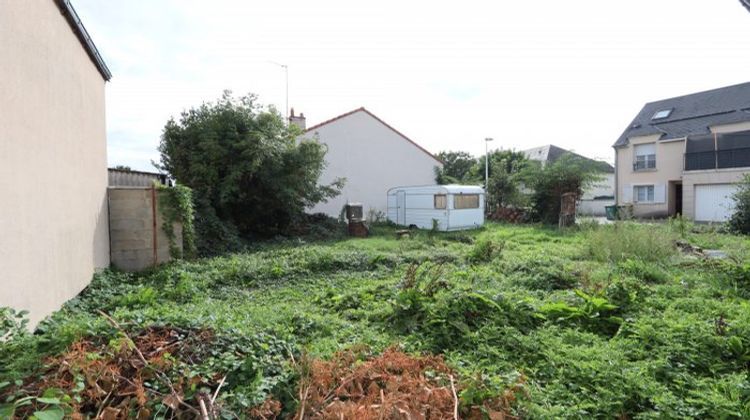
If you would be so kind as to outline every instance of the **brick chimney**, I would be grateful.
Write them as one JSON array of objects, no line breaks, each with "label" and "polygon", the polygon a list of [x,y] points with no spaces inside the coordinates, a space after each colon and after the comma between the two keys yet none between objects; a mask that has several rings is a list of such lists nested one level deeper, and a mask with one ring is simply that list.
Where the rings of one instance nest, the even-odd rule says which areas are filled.
[{"label": "brick chimney", "polygon": [[291,107],[289,119],[290,124],[293,124],[300,128],[304,132],[306,128],[306,119],[303,113],[302,114],[301,112],[299,116],[295,116],[294,109],[292,108]]}]

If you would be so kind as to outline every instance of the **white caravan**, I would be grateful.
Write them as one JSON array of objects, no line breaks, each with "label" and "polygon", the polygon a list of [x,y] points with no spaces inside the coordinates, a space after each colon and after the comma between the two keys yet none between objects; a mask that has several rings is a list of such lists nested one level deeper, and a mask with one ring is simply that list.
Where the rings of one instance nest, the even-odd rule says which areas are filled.
[{"label": "white caravan", "polygon": [[387,216],[389,221],[404,226],[414,226],[424,229],[433,229],[433,221],[436,221],[438,230],[443,231],[463,230],[477,228],[483,225],[484,221],[485,195],[484,189],[477,186],[455,185],[428,185],[424,186],[408,186],[391,188],[387,194]]}]

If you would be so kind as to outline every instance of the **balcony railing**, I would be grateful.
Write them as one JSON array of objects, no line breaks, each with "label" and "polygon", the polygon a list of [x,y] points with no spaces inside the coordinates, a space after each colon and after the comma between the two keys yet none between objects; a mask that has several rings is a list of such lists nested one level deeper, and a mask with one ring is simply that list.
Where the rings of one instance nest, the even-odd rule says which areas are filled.
[{"label": "balcony railing", "polygon": [[641,171],[652,170],[656,169],[656,161],[654,160],[648,160],[644,161],[638,161],[634,163],[633,164],[633,171]]},{"label": "balcony railing", "polygon": [[737,168],[750,167],[750,148],[735,148],[737,149],[717,150],[702,152],[695,152],[685,153],[684,158],[684,167],[686,171],[697,170],[707,170],[716,169]]}]

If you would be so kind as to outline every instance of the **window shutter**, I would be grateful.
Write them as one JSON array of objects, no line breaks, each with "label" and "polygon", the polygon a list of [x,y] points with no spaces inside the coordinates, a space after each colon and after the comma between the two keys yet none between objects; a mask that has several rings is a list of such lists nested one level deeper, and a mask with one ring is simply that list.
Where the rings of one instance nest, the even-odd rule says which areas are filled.
[{"label": "window shutter", "polygon": [[627,184],[623,186],[622,193],[622,197],[621,204],[627,204],[632,203],[632,200],[633,188],[631,184]]},{"label": "window shutter", "polygon": [[666,186],[663,184],[656,184],[654,187],[654,202],[657,203],[665,203],[666,201]]},{"label": "window shutter", "polygon": [[638,156],[651,155],[655,155],[656,153],[656,147],[655,143],[650,143],[646,144],[641,144],[635,145],[635,155]]}]

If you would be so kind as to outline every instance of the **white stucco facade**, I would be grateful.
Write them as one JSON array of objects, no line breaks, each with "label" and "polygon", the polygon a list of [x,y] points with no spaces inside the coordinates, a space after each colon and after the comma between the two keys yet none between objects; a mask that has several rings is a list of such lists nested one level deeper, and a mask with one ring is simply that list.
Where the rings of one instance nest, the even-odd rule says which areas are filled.
[{"label": "white stucco facade", "polygon": [[0,305],[28,311],[32,326],[76,295],[90,282],[95,271],[109,265],[109,254],[104,79],[56,2],[49,0],[0,1],[0,268]]},{"label": "white stucco facade", "polygon": [[346,183],[340,195],[309,210],[312,213],[324,213],[332,217],[338,217],[344,205],[348,202],[362,203],[365,216],[371,210],[387,214],[387,191],[393,187],[405,185],[426,185],[435,183],[435,167],[442,167],[442,163],[432,155],[365,109],[361,108],[308,129],[301,138],[314,139],[326,145],[328,150],[326,156],[327,165],[320,179],[320,184],[329,184],[337,178],[346,178]]},{"label": "white stucco facade", "polygon": [[604,216],[606,213],[606,207],[611,206],[615,204],[615,173],[601,173],[601,179],[596,182],[585,190],[583,195],[577,204],[577,214],[585,216]]}]

